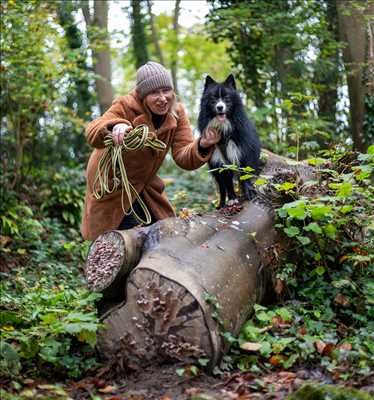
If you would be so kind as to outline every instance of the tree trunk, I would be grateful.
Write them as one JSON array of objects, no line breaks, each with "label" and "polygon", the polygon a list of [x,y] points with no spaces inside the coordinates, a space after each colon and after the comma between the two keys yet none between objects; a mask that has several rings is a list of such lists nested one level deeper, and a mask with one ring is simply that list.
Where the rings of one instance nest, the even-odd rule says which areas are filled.
[{"label": "tree trunk", "polygon": [[131,27],[132,41],[134,53],[135,58],[136,68],[138,68],[144,64],[149,61],[149,59],[147,47],[147,43],[143,18],[141,11],[142,2],[138,0],[131,0]]},{"label": "tree trunk", "polygon": [[[113,89],[111,83],[112,74],[111,67],[110,42],[108,32],[108,4],[107,0],[94,0],[94,11],[92,16],[88,1],[82,1],[82,9],[88,29],[88,36],[92,53],[94,73],[98,76],[95,81],[97,95],[101,114],[102,114],[111,106],[113,99]],[[95,28],[100,30],[100,44],[93,40],[93,36],[90,32],[90,28]],[[95,36],[98,34],[95,31]]]},{"label": "tree trunk", "polygon": [[86,50],[83,44],[82,34],[77,25],[74,16],[74,11],[76,11],[76,5],[71,0],[67,1],[66,0],[58,4],[58,13],[59,21],[65,32],[65,38],[70,49],[74,52],[79,51],[79,59],[77,56],[76,63],[78,68],[82,72],[83,78],[74,76],[71,79],[75,87],[75,91],[67,95],[66,105],[70,109],[74,109],[74,103],[76,103],[76,112],[79,117],[84,120],[90,120],[91,116],[92,96],[89,90],[89,80],[83,74],[88,72],[88,67],[86,61],[87,57]]},{"label": "tree trunk", "polygon": [[151,28],[152,40],[159,62],[163,65],[165,65],[165,63],[162,50],[159,42],[159,38],[157,28],[154,19],[154,15],[152,11],[152,2],[149,0],[147,0],[148,13],[150,18],[150,24]]},{"label": "tree trunk", "polygon": [[174,45],[174,49],[171,56],[171,71],[174,87],[175,94],[176,93],[178,93],[177,72],[178,59],[179,39],[179,30],[180,26],[179,26],[180,4],[180,0],[176,0],[175,5],[173,21],[174,41],[173,39]]},{"label": "tree trunk", "polygon": [[[339,77],[338,74],[340,62],[339,61],[339,52],[337,47],[327,53],[327,55],[324,55],[329,44],[333,39],[336,43],[339,41],[338,22],[338,17],[337,13],[336,0],[326,0],[326,14],[327,30],[330,37],[326,37],[326,32],[322,36],[322,40],[320,46],[319,62],[316,64],[322,63],[323,65],[322,71],[317,68],[315,80],[321,87],[319,91],[318,108],[318,115],[325,120],[331,122],[333,126],[337,126],[336,116],[338,96],[338,92],[337,90]],[[319,143],[324,146],[326,143]]]},{"label": "tree trunk", "polygon": [[351,129],[354,149],[363,152],[366,150],[367,144],[365,143],[363,131],[364,114],[365,106],[364,108],[365,85],[363,75],[366,58],[366,50],[368,46],[367,24],[364,19],[373,12],[373,1],[352,2],[348,2],[344,0],[338,0],[338,7],[339,34],[342,41],[346,43],[343,54],[346,69],[350,103]]},{"label": "tree trunk", "polygon": [[[236,335],[250,314],[253,304],[263,301],[272,282],[272,272],[285,245],[273,226],[274,222],[273,202],[278,204],[279,198],[264,188],[254,201],[246,203],[240,212],[231,216],[225,216],[218,212],[194,216],[189,219],[173,218],[162,220],[149,227],[137,228],[127,231],[110,231],[99,237],[90,248],[86,265],[86,276],[91,290],[100,291],[112,303],[101,318],[106,327],[98,333],[98,350],[106,361],[120,368],[140,368],[150,363],[171,360],[195,362],[200,358],[208,358],[210,368],[214,367],[228,347],[224,340],[224,333]],[[313,178],[313,169],[300,163],[296,166],[286,164],[282,157],[271,155],[262,172],[279,180],[279,174],[285,174],[288,181],[291,174],[301,182]]]}]

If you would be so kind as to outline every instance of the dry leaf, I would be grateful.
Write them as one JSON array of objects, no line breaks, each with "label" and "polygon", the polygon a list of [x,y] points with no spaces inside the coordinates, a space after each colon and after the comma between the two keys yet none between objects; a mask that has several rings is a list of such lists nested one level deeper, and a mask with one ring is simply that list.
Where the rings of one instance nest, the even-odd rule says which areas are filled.
[{"label": "dry leaf", "polygon": [[322,341],[316,341],[315,344],[315,346],[318,352],[322,355],[326,356],[327,355],[328,357],[335,348],[335,345],[334,345],[330,343],[325,343]]},{"label": "dry leaf", "polygon": [[345,306],[349,305],[349,299],[347,297],[340,293],[337,293],[334,299],[334,302],[343,306]]},{"label": "dry leaf", "polygon": [[103,393],[111,393],[116,391],[118,389],[114,386],[109,385],[105,387],[97,390],[100,392]]},{"label": "dry leaf", "polygon": [[12,242],[12,238],[8,236],[6,236],[0,235],[0,245],[3,247],[5,247]]},{"label": "dry leaf", "polygon": [[240,343],[240,348],[247,351],[252,351],[254,352],[259,351],[262,346],[260,343],[252,342],[245,342],[241,344]]},{"label": "dry leaf", "polygon": [[300,335],[304,335],[303,336],[307,334],[307,329],[303,326],[301,327],[300,327],[298,331]]},{"label": "dry leaf", "polygon": [[283,355],[273,355],[269,360],[270,363],[274,366],[279,366],[281,363],[281,361],[286,361],[287,359],[287,357]]},{"label": "dry leaf", "polygon": [[350,343],[343,343],[338,346],[338,348],[342,350],[349,351],[353,350],[352,349],[352,344]]},{"label": "dry leaf", "polygon": [[283,281],[279,279],[277,279],[276,282],[275,288],[275,292],[279,295],[284,291],[285,287],[284,281]]}]

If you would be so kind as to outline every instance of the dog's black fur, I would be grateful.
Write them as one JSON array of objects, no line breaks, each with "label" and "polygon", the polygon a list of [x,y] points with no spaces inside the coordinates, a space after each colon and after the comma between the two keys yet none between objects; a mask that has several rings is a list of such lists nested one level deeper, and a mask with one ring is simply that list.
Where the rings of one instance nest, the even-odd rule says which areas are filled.
[{"label": "dog's black fur", "polygon": [[[237,91],[234,77],[231,73],[223,83],[218,83],[209,76],[207,76],[203,93],[200,105],[200,111],[198,119],[198,127],[202,136],[207,127],[218,128],[221,132],[221,139],[216,148],[208,164],[211,169],[234,164],[240,167],[252,167],[257,173],[260,166],[260,160],[261,144],[255,128],[246,115],[239,93]],[[214,171],[212,173],[218,185],[220,193],[220,199],[219,208],[224,207],[226,202],[226,194],[231,204],[237,200],[233,185],[234,172],[227,170],[222,172]],[[244,198],[250,200],[253,196],[255,192],[249,180],[240,181]]]}]

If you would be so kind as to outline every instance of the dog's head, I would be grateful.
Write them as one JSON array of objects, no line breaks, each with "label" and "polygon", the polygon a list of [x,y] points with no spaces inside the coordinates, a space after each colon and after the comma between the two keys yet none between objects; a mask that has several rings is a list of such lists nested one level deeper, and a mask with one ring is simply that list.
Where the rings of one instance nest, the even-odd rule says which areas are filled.
[{"label": "dog's head", "polygon": [[238,97],[234,76],[230,74],[223,83],[216,82],[213,78],[212,79],[209,75],[206,77],[203,95],[203,99],[211,117],[216,117],[221,123],[225,122],[226,118],[229,118],[232,112]]}]

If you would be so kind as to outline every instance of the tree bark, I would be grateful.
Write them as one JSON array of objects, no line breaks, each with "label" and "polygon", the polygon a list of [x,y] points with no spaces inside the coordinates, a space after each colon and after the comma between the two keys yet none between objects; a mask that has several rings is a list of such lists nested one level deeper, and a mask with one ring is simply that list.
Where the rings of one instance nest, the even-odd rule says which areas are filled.
[{"label": "tree bark", "polygon": [[[65,32],[65,36],[69,47],[73,52],[79,51],[80,56],[76,61],[77,67],[83,72],[88,72],[88,68],[86,60],[87,58],[86,50],[83,44],[82,34],[77,25],[74,18],[74,11],[76,11],[76,5],[70,0],[69,1],[59,2],[57,10],[60,24],[63,28]],[[66,103],[67,107],[74,108],[74,103],[76,103],[76,110],[77,114],[81,119],[86,120],[91,119],[92,96],[89,90],[89,80],[85,76],[84,78],[73,76],[71,79],[75,87],[75,91],[72,93],[68,93]]]},{"label": "tree bark", "polygon": [[[154,362],[177,360],[196,363],[199,358],[208,358],[210,368],[214,367],[228,347],[224,339],[224,333],[236,335],[250,314],[253,304],[262,302],[272,285],[272,273],[286,244],[274,229],[274,205],[280,202],[278,195],[264,188],[253,202],[246,202],[242,210],[235,215],[225,216],[218,212],[193,216],[189,219],[173,218],[162,220],[149,227],[137,228],[127,231],[112,231],[100,236],[91,246],[86,263],[86,274],[90,289],[102,292],[111,303],[101,319],[107,328],[98,332],[98,350],[106,361],[121,369],[137,369]],[[285,159],[268,153],[269,158],[262,173],[279,181],[280,174],[290,180],[290,173],[300,184],[314,177],[314,169],[303,164],[289,165]]]},{"label": "tree bark", "polygon": [[350,103],[351,129],[354,149],[363,152],[367,149],[367,145],[364,138],[363,127],[365,109],[364,102],[364,98],[366,90],[363,75],[365,64],[367,62],[366,53],[368,46],[368,40],[367,25],[365,18],[373,13],[374,2],[370,1],[347,2],[343,0],[339,0],[337,4],[338,6],[339,34],[341,39],[346,45],[343,51],[343,56],[347,73],[347,78]]},{"label": "tree bark", "polygon": [[150,22],[152,38],[152,41],[155,48],[156,53],[160,63],[165,66],[165,64],[163,53],[159,42],[159,37],[156,25],[154,19],[154,15],[152,11],[152,2],[149,0],[147,0],[148,13],[150,18]]},{"label": "tree bark", "polygon": [[179,30],[180,26],[179,26],[180,4],[180,0],[176,0],[175,5],[173,20],[174,42],[174,50],[172,55],[171,56],[171,71],[174,87],[175,94],[176,93],[178,93],[177,73],[178,65],[178,60],[179,38]]},{"label": "tree bark", "polygon": [[147,47],[147,43],[143,18],[141,11],[142,2],[139,0],[131,0],[131,27],[132,41],[134,53],[135,58],[136,68],[138,68],[144,64],[149,61],[149,59]]},{"label": "tree bark", "polygon": [[[339,41],[338,20],[336,0],[326,0],[326,13],[327,31],[330,37],[326,37],[326,33],[324,33],[321,41],[320,48],[319,62],[324,64],[322,71],[317,68],[315,80],[318,84],[323,86],[319,89],[318,110],[318,115],[325,120],[331,122],[333,126],[337,126],[336,116],[338,96],[338,92],[337,90],[339,77],[338,74],[340,62],[338,47],[324,55],[324,51],[332,40],[337,43]],[[319,143],[324,146],[327,143]]]},{"label": "tree bark", "polygon": [[[101,114],[102,114],[111,106],[113,99],[113,89],[111,83],[112,73],[111,66],[110,43],[108,32],[108,4],[107,0],[94,0],[94,5],[93,16],[88,1],[82,1],[82,10],[88,30],[88,37],[90,45],[92,51],[93,67],[95,74],[98,76],[95,80],[96,91]],[[99,45],[93,40],[93,36],[90,32],[90,28],[95,28],[100,30],[100,41]]]}]

